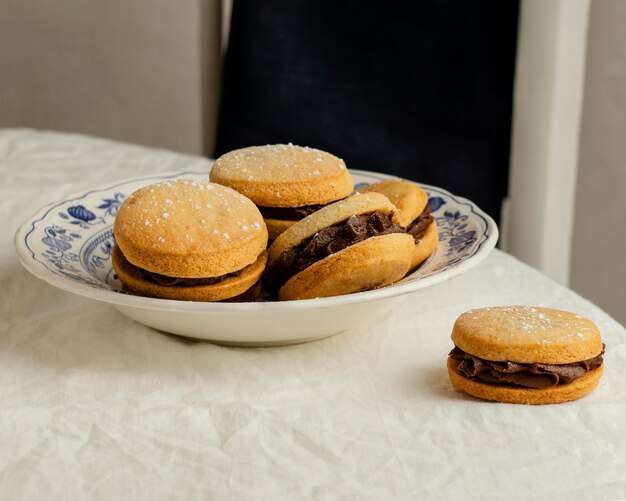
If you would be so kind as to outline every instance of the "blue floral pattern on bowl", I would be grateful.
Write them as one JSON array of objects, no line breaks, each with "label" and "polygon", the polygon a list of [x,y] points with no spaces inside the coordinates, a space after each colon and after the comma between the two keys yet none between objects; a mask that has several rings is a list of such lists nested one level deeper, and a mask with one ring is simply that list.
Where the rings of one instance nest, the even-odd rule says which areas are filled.
[{"label": "blue floral pattern on bowl", "polygon": [[[75,281],[100,288],[120,290],[120,284],[112,279],[111,254],[115,243],[112,228],[115,217],[120,206],[126,197],[125,193],[117,192],[110,198],[103,198],[100,204],[91,210],[80,204],[67,207],[57,211],[55,216],[61,219],[55,223],[42,228],[45,236],[40,240],[47,248],[43,251],[43,255],[37,256],[27,239],[27,245],[36,260],[43,263],[48,269]],[[33,223],[33,232],[38,228]],[[79,244],[78,253],[74,252]]]}]

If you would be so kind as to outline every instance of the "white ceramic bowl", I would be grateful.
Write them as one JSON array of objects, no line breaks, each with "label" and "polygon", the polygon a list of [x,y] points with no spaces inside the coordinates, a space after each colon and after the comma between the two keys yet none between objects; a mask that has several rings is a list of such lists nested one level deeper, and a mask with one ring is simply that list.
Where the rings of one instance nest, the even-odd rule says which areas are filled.
[{"label": "white ceramic bowl", "polygon": [[[204,303],[157,299],[131,295],[121,292],[121,284],[114,276],[110,258],[114,242],[112,229],[115,216],[120,205],[129,194],[141,187],[167,179],[182,178],[208,179],[205,172],[180,172],[128,180],[74,195],[40,210],[17,230],[14,242],[20,261],[33,275],[63,290],[110,304],[124,314],[141,323],[166,332],[226,344],[257,346],[296,343],[321,338],[370,323],[392,308],[406,295],[455,277],[479,263],[495,246],[499,231],[493,220],[467,199],[455,196],[440,188],[424,185],[439,228],[439,243],[433,255],[414,272],[395,284],[376,290],[328,298],[280,302],[232,303]],[[356,188],[392,177],[379,173],[351,170]]]}]

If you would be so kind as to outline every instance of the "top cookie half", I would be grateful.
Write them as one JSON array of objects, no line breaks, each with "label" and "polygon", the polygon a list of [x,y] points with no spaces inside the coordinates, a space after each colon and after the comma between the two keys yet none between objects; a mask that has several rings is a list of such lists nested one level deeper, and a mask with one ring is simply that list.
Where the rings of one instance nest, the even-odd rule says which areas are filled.
[{"label": "top cookie half", "polygon": [[162,182],[137,190],[126,199],[120,208],[114,223],[114,233],[117,244],[128,261],[139,268],[170,277],[187,278],[202,278],[219,276],[239,270],[255,262],[265,249],[267,242],[267,231],[260,213],[252,202],[232,189],[205,181],[180,179]]},{"label": "top cookie half", "polygon": [[456,346],[467,353],[491,361],[509,361],[523,363],[565,364],[590,359],[599,355],[602,351],[602,341],[596,325],[590,320],[570,312],[547,308],[523,306],[498,306],[471,310],[461,315],[454,325],[451,338]]},{"label": "top cookie half", "polygon": [[343,161],[335,156],[317,149],[292,145],[269,145],[250,147],[232,151],[221,156],[214,164],[210,173],[210,181],[232,188],[248,197],[257,205],[267,207],[295,207],[319,204],[326,204],[347,197],[353,191],[353,181]]}]

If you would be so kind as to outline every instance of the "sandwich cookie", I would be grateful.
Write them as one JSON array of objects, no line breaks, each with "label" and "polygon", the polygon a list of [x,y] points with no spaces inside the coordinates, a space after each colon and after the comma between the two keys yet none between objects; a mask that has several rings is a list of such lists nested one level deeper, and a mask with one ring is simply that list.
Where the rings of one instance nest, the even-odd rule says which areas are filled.
[{"label": "sandwich cookie", "polygon": [[413,237],[415,244],[410,270],[414,269],[429,257],[434,251],[438,242],[438,234],[436,222],[431,214],[431,208],[428,203],[428,197],[425,191],[416,183],[400,180],[386,180],[359,189],[359,192],[364,193],[374,192],[384,194],[398,209],[398,220],[400,225],[406,228],[406,232]]},{"label": "sandwich cookie", "polygon": [[326,205],[349,196],[353,189],[353,181],[343,161],[335,156],[320,150],[288,144],[250,147],[232,151],[223,155],[215,161],[210,173],[210,180],[234,189],[251,199],[259,208],[265,220],[269,233],[269,238],[274,239],[297,221]]},{"label": "sandwich cookie", "polygon": [[401,279],[409,269],[413,255],[414,241],[397,222],[398,212],[394,205],[381,193],[357,194],[322,208],[293,225],[278,237],[268,249],[268,266],[265,277],[271,289],[277,290],[279,299],[287,300],[334,296],[373,289],[387,285]]},{"label": "sandwich cookie", "polygon": [[453,385],[475,397],[501,402],[531,404],[559,403],[577,399],[589,393],[597,386],[604,367],[603,360],[604,347],[596,325],[590,320],[569,312],[539,307],[511,306],[485,308],[467,311],[458,318],[452,330],[452,337],[455,347],[448,356],[448,375]]},{"label": "sandwich cookie", "polygon": [[255,300],[260,287],[256,286],[267,262],[267,231],[260,212],[252,202],[232,189],[205,181],[189,180],[172,180],[148,186],[132,193],[121,206],[114,222],[114,234],[116,241],[112,256],[114,271],[127,289],[137,294],[151,297],[192,301]]}]

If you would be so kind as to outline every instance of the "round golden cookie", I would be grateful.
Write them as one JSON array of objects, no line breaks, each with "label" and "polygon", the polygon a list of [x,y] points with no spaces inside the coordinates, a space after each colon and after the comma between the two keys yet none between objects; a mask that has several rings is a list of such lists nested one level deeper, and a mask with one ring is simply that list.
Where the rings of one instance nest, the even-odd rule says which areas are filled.
[{"label": "round golden cookie", "polygon": [[258,206],[282,208],[324,204],[338,200],[350,195],[353,189],[353,181],[343,161],[333,155],[317,149],[290,145],[277,145],[254,146],[228,152],[217,159],[210,172],[210,180],[232,188],[248,197]]},{"label": "round golden cookie", "polygon": [[428,196],[424,190],[418,184],[411,182],[398,179],[391,179],[375,183],[359,189],[358,193],[367,193],[374,192],[383,194],[395,205],[398,210],[398,224],[405,227],[417,218],[424,210],[428,202]]},{"label": "round golden cookie", "polygon": [[279,289],[279,300],[292,300],[334,296],[369,290],[385,286],[401,279],[408,272],[414,242],[411,236],[403,233],[396,233],[387,235],[372,237],[347,247],[316,262],[291,278]]},{"label": "round golden cookie", "polygon": [[[413,256],[414,242],[410,235],[402,233],[393,233],[369,238],[349,246],[312,264],[289,279],[279,290],[279,299],[286,300],[333,296],[355,292],[384,286],[401,279],[408,270]],[[268,265],[267,274],[271,277],[274,265],[282,253],[290,248],[295,247],[325,228],[343,223],[352,216],[369,214],[378,211],[390,217],[391,221],[397,224],[397,209],[384,195],[377,193],[357,194],[325,207],[310,215],[290,227],[275,240],[268,250]]]},{"label": "round golden cookie", "polygon": [[181,179],[163,182],[145,187],[131,194],[121,206],[114,223],[114,233],[117,244],[127,260],[132,264],[149,271],[171,277],[186,278],[206,278],[219,276],[239,270],[257,261],[266,247],[268,238],[266,226],[258,209],[249,199],[232,189],[205,181]]},{"label": "round golden cookie", "polygon": [[435,220],[433,220],[426,230],[423,236],[414,246],[412,262],[409,271],[414,269],[428,258],[433,253],[437,246],[439,241],[438,229]]},{"label": "round golden cookie", "polygon": [[604,364],[580,378],[567,384],[555,386],[551,388],[540,389],[492,385],[469,379],[457,373],[458,362],[448,357],[448,372],[449,378],[453,385],[463,391],[475,397],[498,402],[520,404],[539,404],[562,403],[580,398],[590,393],[597,387],[604,368]]},{"label": "round golden cookie", "polygon": [[239,276],[229,277],[215,284],[209,285],[183,286],[166,286],[150,280],[146,280],[138,269],[127,261],[117,245],[113,248],[112,261],[115,272],[122,283],[134,293],[148,297],[188,301],[201,301],[206,302],[226,300],[241,301],[255,301],[260,291],[260,277],[264,270],[267,258],[266,252],[262,252],[254,263],[245,268]]},{"label": "round golden cookie", "polygon": [[595,324],[590,320],[570,312],[547,308],[527,306],[496,306],[471,310],[462,314],[454,324],[451,337],[456,346],[467,353],[490,361],[509,361],[521,363],[565,364],[594,358],[601,353],[603,348],[600,334]]},{"label": "round golden cookie", "polygon": [[[471,310],[461,315],[454,324],[451,337],[456,347],[468,354],[484,360],[498,362],[514,362],[524,364],[568,364],[590,360],[602,354],[603,347],[599,331],[592,321],[570,312],[547,308],[526,306],[498,306]],[[583,376],[568,383],[546,388],[530,388],[508,384],[493,384],[469,378],[457,372],[459,362],[449,356],[447,365],[450,380],[454,386],[476,397],[502,402],[532,404],[559,403],[579,398],[591,392],[597,385],[603,370],[604,364],[588,372]]]},{"label": "round golden cookie", "polygon": [[323,229],[345,221],[354,215],[361,215],[379,211],[386,215],[390,215],[393,222],[398,223],[398,216],[397,209],[384,195],[377,193],[357,194],[324,207],[294,224],[276,238],[268,250],[268,265],[269,271],[282,252],[298,245],[303,241]]}]

